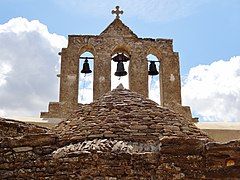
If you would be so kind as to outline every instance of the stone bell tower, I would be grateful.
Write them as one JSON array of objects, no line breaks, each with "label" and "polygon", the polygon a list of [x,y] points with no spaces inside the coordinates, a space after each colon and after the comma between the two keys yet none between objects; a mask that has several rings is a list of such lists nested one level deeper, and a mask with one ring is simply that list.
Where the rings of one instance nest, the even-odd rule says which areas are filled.
[{"label": "stone bell tower", "polygon": [[77,110],[79,105],[78,100],[78,90],[80,78],[79,77],[79,57],[85,52],[91,52],[94,57],[93,97],[94,100],[111,90],[111,61],[113,56],[118,53],[125,53],[129,58],[129,89],[147,97],[148,95],[148,67],[147,56],[151,54],[157,57],[161,64],[159,72],[161,105],[169,108],[181,114],[187,119],[192,120],[190,108],[186,106],[182,106],[181,97],[181,88],[180,75],[179,58],[178,53],[173,51],[173,39],[165,39],[159,38],[155,39],[149,38],[140,38],[120,20],[120,15],[124,11],[120,11],[118,6],[111,12],[117,16],[113,21],[103,32],[96,36],[92,35],[68,35],[68,47],[61,50],[61,59],[60,86],[59,102],[50,102],[48,112],[41,112],[41,118],[66,118],[72,111]]}]

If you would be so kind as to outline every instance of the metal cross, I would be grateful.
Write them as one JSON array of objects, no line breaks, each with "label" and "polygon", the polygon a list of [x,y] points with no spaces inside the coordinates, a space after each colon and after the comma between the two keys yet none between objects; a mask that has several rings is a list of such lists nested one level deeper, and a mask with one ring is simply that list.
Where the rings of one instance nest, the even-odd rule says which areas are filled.
[{"label": "metal cross", "polygon": [[119,19],[120,18],[119,14],[123,14],[125,12],[121,10],[119,10],[119,6],[116,6],[116,10],[112,10],[112,14],[116,14],[116,19]]}]

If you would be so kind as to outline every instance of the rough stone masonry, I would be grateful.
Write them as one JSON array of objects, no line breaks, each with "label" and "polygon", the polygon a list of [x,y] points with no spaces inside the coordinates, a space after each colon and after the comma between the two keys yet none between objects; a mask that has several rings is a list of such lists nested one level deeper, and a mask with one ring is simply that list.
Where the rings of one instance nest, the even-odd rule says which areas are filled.
[{"label": "rough stone masonry", "polygon": [[12,120],[4,119],[0,119],[0,179],[75,179],[98,180],[116,180],[151,179],[155,180],[162,179],[240,179],[240,140],[223,143],[219,143],[215,142],[193,124],[182,116],[167,108],[163,107],[139,94],[123,88],[119,88],[107,93],[92,103],[81,106],[65,120],[61,122],[56,126],[51,129],[48,129]]}]

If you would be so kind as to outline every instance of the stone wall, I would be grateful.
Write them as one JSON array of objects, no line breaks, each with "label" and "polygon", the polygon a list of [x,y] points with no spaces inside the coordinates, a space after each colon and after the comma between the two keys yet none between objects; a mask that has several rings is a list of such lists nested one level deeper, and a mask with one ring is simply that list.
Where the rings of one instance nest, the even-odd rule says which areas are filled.
[{"label": "stone wall", "polygon": [[[83,179],[92,180],[145,179],[225,179],[236,179],[240,178],[240,141],[234,141],[226,143],[207,142],[204,140],[191,138],[165,137],[160,139],[159,143],[154,145],[135,142],[127,142],[111,139],[98,139],[75,142],[70,142],[64,146],[57,134],[53,134],[45,131],[38,127],[41,132],[34,132],[30,130],[32,125],[22,123],[14,122],[16,128],[11,128],[12,132],[21,131],[24,133],[16,133],[12,136],[5,136],[1,135],[0,140],[0,179]],[[6,131],[10,134],[6,127],[12,127],[12,122],[1,119],[2,124],[5,123],[3,131],[7,134]]]}]

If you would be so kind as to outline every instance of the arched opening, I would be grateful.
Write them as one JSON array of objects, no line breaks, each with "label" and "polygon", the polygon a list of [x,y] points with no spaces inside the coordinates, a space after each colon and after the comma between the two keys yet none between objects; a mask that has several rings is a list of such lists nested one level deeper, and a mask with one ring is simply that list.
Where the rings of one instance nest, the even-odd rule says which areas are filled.
[{"label": "arched opening", "polygon": [[79,77],[78,96],[78,103],[83,103],[81,104],[89,103],[93,101],[93,89],[94,63],[94,58],[93,54],[89,52],[84,52],[86,53],[81,54],[79,61]]},{"label": "arched opening", "polygon": [[[148,65],[149,67],[148,72],[150,75],[148,77],[148,95],[149,99],[150,99],[156,102],[161,105],[160,88],[161,85],[160,84],[161,80],[160,82],[161,75],[160,68],[160,62],[157,57],[151,54],[150,53],[147,57]],[[155,69],[158,72],[157,74],[155,71]]]},{"label": "arched opening", "polygon": [[[129,62],[130,56],[123,52],[118,52],[112,56],[111,65],[111,90],[116,88],[120,83],[123,84],[124,88],[130,89],[129,88]],[[123,61],[121,62],[115,62],[113,59],[117,58],[117,56],[121,56],[123,57]],[[126,71],[126,75],[124,75],[125,73]],[[119,75],[120,73],[120,77]],[[123,64],[120,64],[121,63]]]}]

